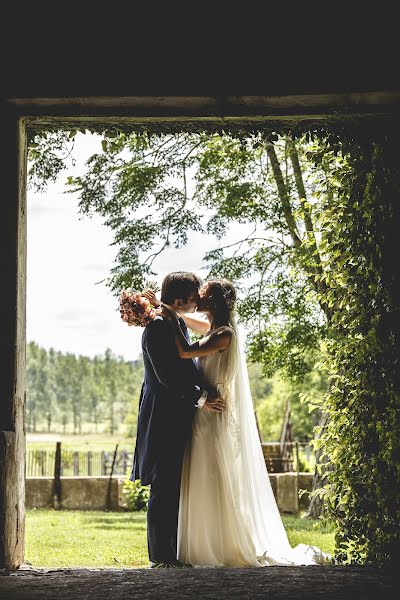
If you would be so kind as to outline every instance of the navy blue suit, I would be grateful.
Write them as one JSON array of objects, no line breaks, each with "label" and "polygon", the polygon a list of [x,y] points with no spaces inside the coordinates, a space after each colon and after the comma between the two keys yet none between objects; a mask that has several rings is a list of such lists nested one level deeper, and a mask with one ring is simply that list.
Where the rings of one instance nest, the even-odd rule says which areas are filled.
[{"label": "navy blue suit", "polygon": [[[192,434],[192,422],[197,402],[202,393],[201,378],[194,361],[180,358],[176,348],[172,326],[163,317],[159,316],[145,328],[142,338],[142,348],[145,373],[139,404],[139,410],[136,445],[131,480],[141,479],[142,485],[151,485],[147,519],[148,548],[150,561],[172,563],[177,559],[177,527],[182,463],[185,447]],[[181,319],[182,328],[187,336],[187,328]]]}]

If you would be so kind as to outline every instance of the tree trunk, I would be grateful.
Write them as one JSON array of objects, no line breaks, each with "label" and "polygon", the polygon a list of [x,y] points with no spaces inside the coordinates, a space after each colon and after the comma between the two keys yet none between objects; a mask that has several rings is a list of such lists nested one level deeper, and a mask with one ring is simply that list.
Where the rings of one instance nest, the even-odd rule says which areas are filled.
[{"label": "tree trunk", "polygon": [[114,415],[114,397],[111,401],[110,410],[110,420],[109,433],[113,435],[115,430]]},{"label": "tree trunk", "polygon": [[73,434],[76,435],[78,427],[78,419],[77,410],[75,405],[73,405]]},{"label": "tree trunk", "polygon": [[[292,211],[289,192],[285,183],[277,155],[273,143],[269,142],[266,145],[266,150],[269,157],[284,215],[294,247],[299,248],[302,243],[296,221]],[[324,281],[315,279],[315,275],[321,275],[323,271],[321,260],[317,247],[313,224],[309,207],[305,203],[303,207],[304,215],[304,226],[313,243],[312,249],[309,250],[310,258],[314,258],[314,265],[308,269],[301,265],[300,266],[307,277],[311,287],[317,292],[326,291],[327,287]],[[287,138],[289,154],[293,169],[297,191],[300,199],[306,200],[306,193],[301,168],[295,143]],[[324,485],[326,473],[319,471],[320,461],[324,452],[322,447],[315,452],[316,464],[313,485],[313,492],[318,490]],[[310,505],[307,516],[311,518],[319,518],[323,513],[323,498],[317,494],[311,498]],[[333,310],[320,300],[320,305],[326,317],[327,323],[331,321]],[[324,432],[328,424],[328,415],[323,412],[319,424],[321,430],[316,439]]]},{"label": "tree trunk", "polygon": [[293,244],[297,249],[301,244],[301,240],[298,232],[295,218],[294,218],[290,201],[290,196],[286,187],[280,166],[278,157],[277,157],[273,143],[269,142],[266,145],[266,149],[271,165],[284,215]]}]

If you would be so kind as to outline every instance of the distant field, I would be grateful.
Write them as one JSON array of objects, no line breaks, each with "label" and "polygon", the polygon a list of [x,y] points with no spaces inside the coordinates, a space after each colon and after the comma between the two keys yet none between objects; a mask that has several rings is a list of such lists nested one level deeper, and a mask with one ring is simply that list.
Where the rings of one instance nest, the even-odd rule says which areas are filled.
[{"label": "distant field", "polygon": [[49,450],[54,450],[56,446],[56,441],[61,441],[63,449],[68,450],[82,451],[89,450],[99,450],[111,451],[115,449],[116,444],[119,445],[118,450],[134,451],[135,442],[135,438],[126,438],[121,435],[114,435],[103,433],[73,434],[51,433],[27,433],[27,449],[38,450],[38,449]]}]

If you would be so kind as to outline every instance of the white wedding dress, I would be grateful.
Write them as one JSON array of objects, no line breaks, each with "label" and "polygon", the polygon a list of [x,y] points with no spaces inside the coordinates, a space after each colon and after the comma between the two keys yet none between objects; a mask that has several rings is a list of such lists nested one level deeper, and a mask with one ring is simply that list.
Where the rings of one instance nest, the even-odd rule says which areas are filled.
[{"label": "white wedding dress", "polygon": [[178,528],[178,559],[194,566],[235,567],[257,567],[273,565],[295,565],[325,564],[332,558],[317,547],[300,544],[294,548],[290,546],[270,483],[257,430],[244,353],[240,343],[235,319],[232,314],[230,323],[233,333],[231,343],[225,351],[212,353],[199,359],[199,365],[206,380],[215,386],[228,405],[225,412],[216,414],[199,408],[195,415],[191,444],[186,448],[182,473]]}]

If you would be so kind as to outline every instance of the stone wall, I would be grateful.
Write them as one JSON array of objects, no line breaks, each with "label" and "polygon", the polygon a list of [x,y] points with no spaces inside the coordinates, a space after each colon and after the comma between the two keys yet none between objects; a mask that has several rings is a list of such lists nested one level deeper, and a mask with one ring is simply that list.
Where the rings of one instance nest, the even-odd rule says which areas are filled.
[{"label": "stone wall", "polygon": [[[103,510],[107,508],[107,497],[109,482],[109,477],[105,476],[100,477],[61,477],[61,508],[68,509],[91,510]],[[273,491],[280,511],[294,514],[308,507],[308,493],[299,498],[299,489],[311,491],[313,475],[309,473],[278,473],[269,475]],[[37,478],[26,478],[26,508],[53,508],[54,478],[39,477]],[[124,501],[122,490],[124,477],[114,477],[111,481],[111,510],[124,510]]]},{"label": "stone wall", "polygon": [[[61,508],[68,509],[91,510],[102,510],[107,508],[107,500],[108,488],[110,479],[106,476],[92,477],[78,477],[74,476],[68,477],[61,477]],[[54,478],[38,477],[36,478],[26,478],[26,508],[49,508],[53,507],[54,484]],[[116,510],[123,508],[122,486],[125,478],[114,477],[111,481],[111,509]]]}]

